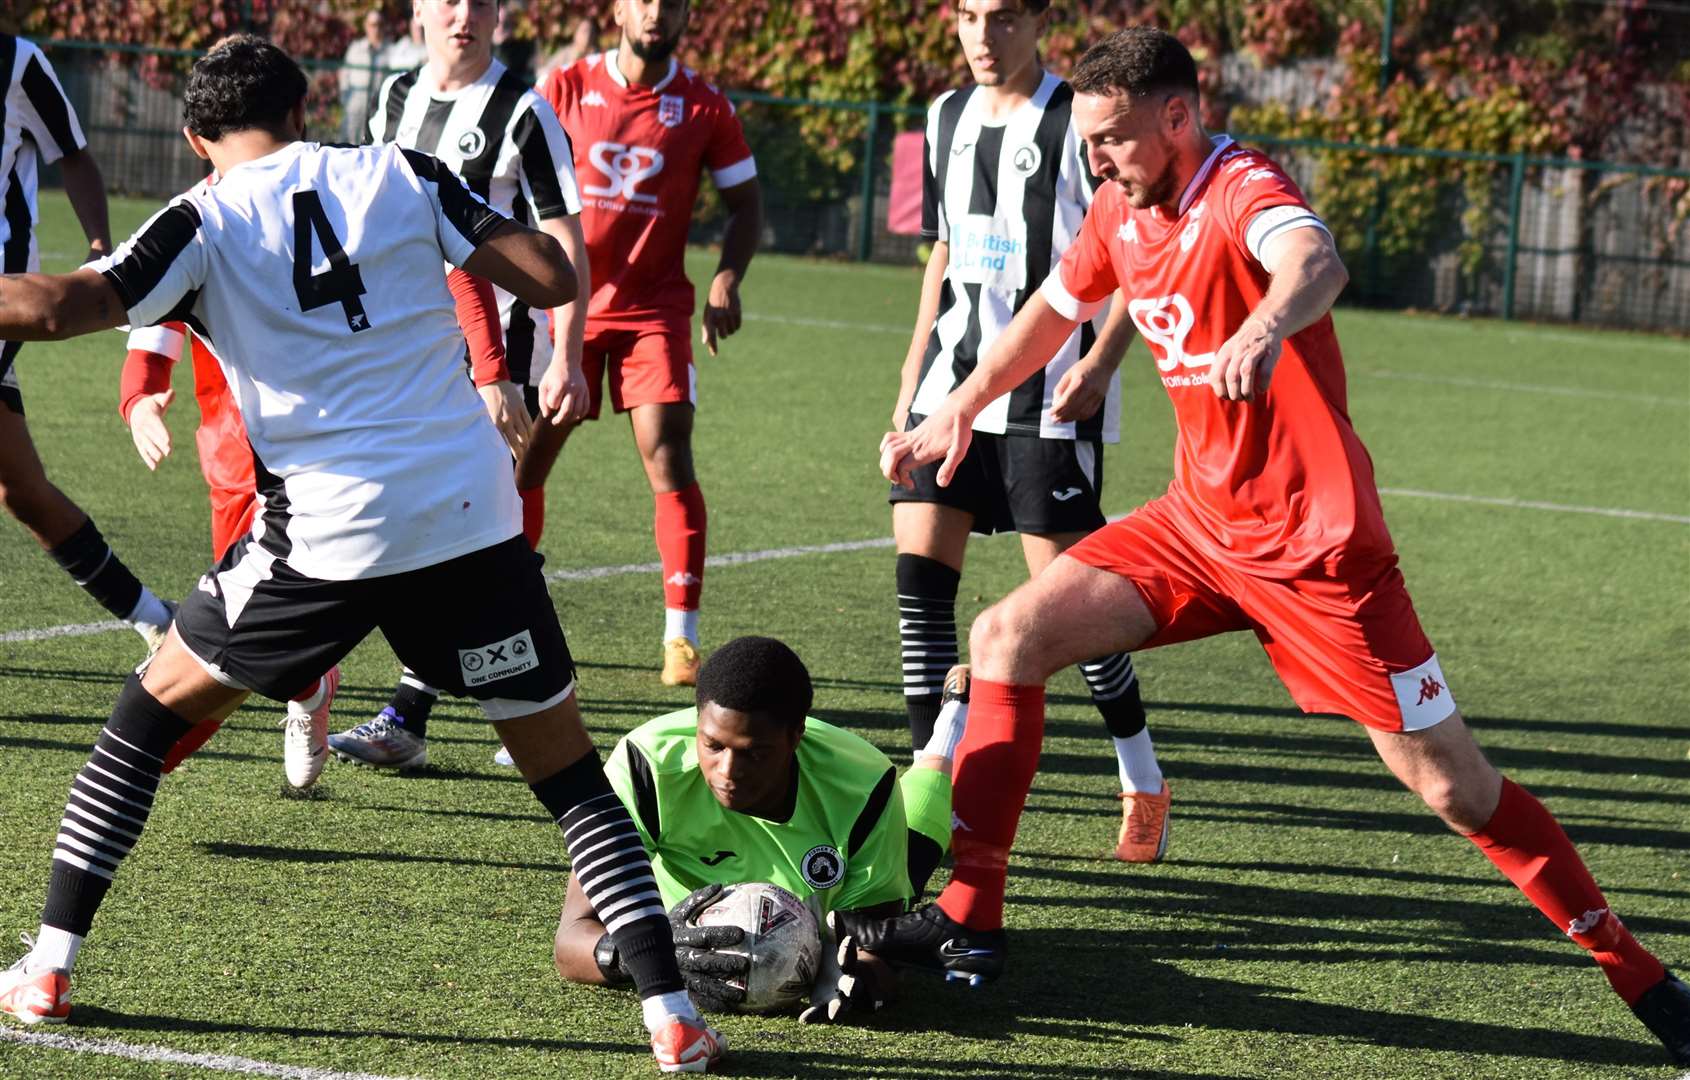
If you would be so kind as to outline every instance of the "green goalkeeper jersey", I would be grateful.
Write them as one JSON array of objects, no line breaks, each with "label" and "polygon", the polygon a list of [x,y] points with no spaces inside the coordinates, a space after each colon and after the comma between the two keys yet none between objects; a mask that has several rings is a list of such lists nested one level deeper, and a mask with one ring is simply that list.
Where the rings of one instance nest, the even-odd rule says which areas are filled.
[{"label": "green goalkeeper jersey", "polygon": [[666,906],[672,908],[691,891],[712,883],[770,882],[809,900],[821,912],[867,908],[890,901],[907,902],[912,894],[907,871],[908,832],[900,790],[891,760],[861,737],[811,717],[798,744],[794,809],[787,821],[768,820],[727,809],[717,801],[699,769],[696,748],[697,709],[687,709],[656,718],[631,732],[617,744],[604,771],[637,824]]}]

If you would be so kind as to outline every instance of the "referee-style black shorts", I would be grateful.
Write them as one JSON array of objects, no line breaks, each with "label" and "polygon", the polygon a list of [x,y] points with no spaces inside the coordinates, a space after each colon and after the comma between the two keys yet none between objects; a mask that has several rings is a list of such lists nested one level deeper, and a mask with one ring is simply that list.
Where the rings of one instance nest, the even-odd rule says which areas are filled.
[{"label": "referee-style black shorts", "polygon": [[479,699],[490,720],[527,716],[566,698],[573,688],[575,667],[540,570],[540,559],[521,536],[432,566],[388,576],[350,581],[325,581],[306,577],[255,542],[250,534],[239,541],[182,602],[174,622],[184,645],[218,681],[284,701],[306,688],[374,630],[380,629],[401,661],[427,683],[455,694]]},{"label": "referee-style black shorts", "polygon": [[[893,484],[888,502],[936,503],[973,514],[972,532],[990,535],[999,531],[1032,534],[1087,533],[1106,523],[1100,508],[1103,459],[1101,442],[974,432],[969,449],[948,488],[937,485],[938,461],[914,470],[914,490]],[[910,427],[919,421],[911,416]]]}]

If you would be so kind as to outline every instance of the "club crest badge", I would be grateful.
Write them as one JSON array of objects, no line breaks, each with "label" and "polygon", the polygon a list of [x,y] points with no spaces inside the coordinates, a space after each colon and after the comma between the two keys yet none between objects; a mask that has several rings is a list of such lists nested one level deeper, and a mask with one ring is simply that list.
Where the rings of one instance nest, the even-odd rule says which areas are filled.
[{"label": "club crest badge", "polygon": [[824,890],[837,885],[845,877],[845,863],[838,849],[830,844],[816,846],[807,851],[801,860],[799,869],[805,882],[815,889]]},{"label": "club crest badge", "polygon": [[676,95],[662,95],[659,100],[658,119],[664,125],[671,128],[679,126],[684,118],[684,99]]},{"label": "club crest badge", "polygon": [[1042,155],[1037,145],[1029,143],[1018,147],[1014,152],[1011,159],[1012,166],[1017,174],[1024,178],[1032,176],[1038,169],[1042,161]]},{"label": "club crest badge", "polygon": [[486,147],[486,138],[483,132],[478,128],[471,128],[460,135],[457,141],[457,149],[465,161],[478,157]]}]

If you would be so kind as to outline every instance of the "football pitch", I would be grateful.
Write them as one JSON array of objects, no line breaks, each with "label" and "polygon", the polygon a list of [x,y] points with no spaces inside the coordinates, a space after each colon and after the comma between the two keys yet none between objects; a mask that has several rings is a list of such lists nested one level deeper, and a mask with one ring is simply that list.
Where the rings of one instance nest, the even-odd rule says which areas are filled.
[{"label": "football pitch", "polygon": [[[898,1008],[865,1028],[800,1027],[793,1019],[725,1018],[730,1075],[770,1077],[1162,1077],[1202,1080],[1265,1077],[1674,1077],[1663,1052],[1599,975],[1467,842],[1451,835],[1386,773],[1350,721],[1300,714],[1247,634],[1139,655],[1151,727],[1175,796],[1169,860],[1133,868],[1107,859],[1119,818],[1112,752],[1076,671],[1053,680],[1046,749],[1017,840],[1010,882],[1011,965],[1004,981],[974,992],[910,974]],[[490,763],[496,743],[476,708],[446,700],[431,723],[430,768],[407,778],[331,763],[308,799],[284,793],[278,706],[251,703],[162,787],[146,836],[123,867],[75,972],[73,1023],[59,1029],[0,1027],[0,1073],[8,1077],[589,1078],[655,1075],[632,994],[562,985],[549,958],[567,867],[562,839],[515,773]],[[1690,342],[1661,337],[1344,309],[1338,313],[1355,424],[1372,453],[1409,586],[1459,703],[1495,762],[1555,810],[1629,928],[1670,967],[1690,977]],[[794,646],[816,677],[816,716],[851,727],[906,762],[888,507],[876,464],[919,291],[919,269],[761,257],[745,284],[745,328],[713,359],[701,351],[697,453],[714,559],[704,591],[704,650],[742,633],[774,634]],[[106,618],[8,518],[0,536],[0,931],[35,930],[63,799],[142,644],[133,632],[66,630]],[[648,494],[625,420],[607,419],[576,434],[549,483],[545,568],[580,671],[581,706],[602,752],[633,725],[691,700],[657,682],[663,616]],[[29,420],[50,476],[91,514],[119,554],[162,596],[182,596],[209,562],[208,506],[194,457],[191,370],[177,368],[173,458],[149,475],[116,414],[122,335],[25,347],[19,363]],[[1104,508],[1125,513],[1166,487],[1173,439],[1170,408],[1141,342],[1124,361],[1126,440],[1106,453]],[[393,684],[396,661],[378,637],[347,658],[333,729],[373,716]],[[957,609],[961,626],[1025,575],[1013,538],[973,543]],[[62,198],[48,193],[41,236],[48,269],[66,269],[83,249]],[[125,236],[154,204],[115,200],[113,233]],[[690,276],[707,281],[714,256],[695,251]]]}]

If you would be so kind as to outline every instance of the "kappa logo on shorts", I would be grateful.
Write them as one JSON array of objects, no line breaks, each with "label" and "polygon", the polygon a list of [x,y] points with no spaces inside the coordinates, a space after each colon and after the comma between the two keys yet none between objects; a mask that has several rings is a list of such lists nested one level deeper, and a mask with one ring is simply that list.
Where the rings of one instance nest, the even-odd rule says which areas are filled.
[{"label": "kappa logo on shorts", "polygon": [[838,849],[832,845],[825,844],[812,847],[800,860],[800,871],[805,882],[815,889],[822,890],[830,888],[842,881],[845,873],[845,863]]},{"label": "kappa logo on shorts", "polygon": [[466,687],[479,687],[514,676],[538,667],[539,663],[530,633],[526,629],[516,635],[478,648],[458,651],[461,671]]}]

